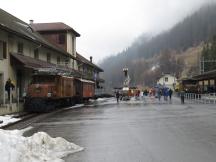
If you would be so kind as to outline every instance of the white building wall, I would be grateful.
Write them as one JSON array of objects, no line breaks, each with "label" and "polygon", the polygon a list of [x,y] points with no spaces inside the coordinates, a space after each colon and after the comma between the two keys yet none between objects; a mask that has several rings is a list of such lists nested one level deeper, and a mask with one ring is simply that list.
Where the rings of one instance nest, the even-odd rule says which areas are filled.
[{"label": "white building wall", "polygon": [[[71,54],[72,56],[76,57],[76,37],[73,33],[69,32],[67,34],[67,52]],[[70,60],[70,64],[75,70],[79,70],[78,69],[77,61],[72,59]]]},{"label": "white building wall", "polygon": [[76,37],[73,33],[69,32],[67,34],[67,52],[74,56],[75,58],[76,56]]},{"label": "white building wall", "polygon": [[[9,77],[9,56],[7,53],[7,59],[0,59],[0,103],[3,102],[4,86],[6,82],[6,81]],[[7,42],[7,47],[8,45],[8,37],[7,33],[1,30],[0,31],[0,40],[6,42]]]},{"label": "white building wall", "polygon": [[[7,42],[7,59],[0,59],[0,102],[1,102],[3,94],[4,86],[8,78],[9,78],[14,82],[16,89],[17,87],[17,71],[16,67],[12,67],[10,63],[10,53],[17,53],[18,51],[18,42],[23,43],[23,55],[26,56],[34,58],[34,51],[37,47],[38,48],[39,52],[39,60],[47,61],[47,53],[51,53],[51,63],[56,64],[57,64],[57,56],[60,56],[61,64],[61,65],[65,65],[65,60],[70,58],[69,57],[55,51],[51,49],[43,47],[40,45],[25,39],[21,38],[17,36],[4,31],[5,30],[0,30],[0,40],[6,42]],[[31,80],[32,70],[24,69],[21,72],[23,76],[21,86],[22,87],[21,92],[24,92],[27,88]]]},{"label": "white building wall", "polygon": [[[171,75],[165,74],[167,75],[165,75],[158,80],[157,84],[160,84],[172,89],[174,88],[173,85],[174,84],[175,84],[177,79],[175,79],[177,78]],[[165,78],[168,78],[168,80],[167,82]]]}]

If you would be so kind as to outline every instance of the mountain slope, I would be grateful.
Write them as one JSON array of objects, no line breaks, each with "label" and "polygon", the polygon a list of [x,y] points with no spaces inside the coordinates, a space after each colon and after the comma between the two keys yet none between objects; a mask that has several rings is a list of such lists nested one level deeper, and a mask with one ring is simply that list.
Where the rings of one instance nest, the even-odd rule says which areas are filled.
[{"label": "mountain slope", "polygon": [[[109,86],[120,86],[123,81],[123,77],[122,68],[127,67],[129,68],[129,73],[132,79],[132,85],[142,84],[148,85],[152,84],[158,76],[162,73],[174,73],[180,75],[185,67],[184,61],[185,59],[175,56],[183,53],[189,48],[194,47],[200,48],[200,44],[201,44],[209,39],[214,35],[216,35],[216,4],[212,4],[203,7],[190,16],[186,17],[184,20],[177,24],[170,30],[151,38],[146,39],[145,37],[136,41],[127,50],[123,51],[115,56],[110,57],[105,59],[101,64],[105,71],[104,76]],[[168,60],[164,62],[167,66],[161,66],[153,73],[151,70],[152,67],[159,65],[161,60],[167,60]],[[180,62],[175,65],[171,62]],[[192,71],[189,70],[191,74]]]}]

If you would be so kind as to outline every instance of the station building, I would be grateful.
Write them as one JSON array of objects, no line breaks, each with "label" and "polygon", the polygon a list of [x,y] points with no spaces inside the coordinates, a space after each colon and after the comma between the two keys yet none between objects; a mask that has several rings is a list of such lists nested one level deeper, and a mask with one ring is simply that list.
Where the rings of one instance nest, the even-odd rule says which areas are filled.
[{"label": "station building", "polygon": [[170,74],[162,74],[162,76],[158,79],[157,84],[164,86],[168,88],[172,88],[170,89],[174,90],[174,87],[177,81],[177,78],[174,76]]},{"label": "station building", "polygon": [[94,57],[90,56],[89,60],[84,57],[76,51],[76,37],[80,37],[80,34],[77,32],[71,27],[65,24],[60,22],[46,23],[36,23],[35,24],[33,20],[31,20],[30,25],[34,30],[38,32],[47,40],[53,44],[60,48],[66,52],[70,53],[70,55],[77,59],[71,59],[70,63],[74,69],[78,71],[82,77],[82,78],[90,80],[95,81],[96,84],[95,89],[97,95],[103,89],[103,85],[104,81],[100,76],[100,73],[104,71],[102,69],[93,63],[93,58]]},{"label": "station building", "polygon": [[194,76],[193,75],[193,79],[196,79],[198,83],[198,86],[200,93],[216,93],[216,70],[211,70],[213,71],[206,72],[202,74]]},{"label": "station building", "polygon": [[[12,80],[16,88],[19,88],[19,96],[22,96],[25,92],[31,80],[31,77],[34,71],[39,68],[54,68],[71,71],[75,75],[82,77],[82,76],[86,76],[85,71],[92,71],[92,77],[88,78],[96,81],[99,77],[99,74],[95,79],[96,73],[102,72],[103,70],[95,65],[89,60],[88,63],[84,62],[82,57],[77,57],[76,46],[76,38],[80,36],[80,34],[70,27],[63,23],[50,24],[40,26],[38,25],[32,25],[33,23],[28,24],[16,17],[0,9],[0,105],[5,100],[4,87],[7,80],[9,78]],[[84,67],[80,69],[93,69],[91,70],[84,70],[83,73],[79,71],[80,67],[78,66],[79,62]],[[48,26],[48,30],[44,28]]]}]

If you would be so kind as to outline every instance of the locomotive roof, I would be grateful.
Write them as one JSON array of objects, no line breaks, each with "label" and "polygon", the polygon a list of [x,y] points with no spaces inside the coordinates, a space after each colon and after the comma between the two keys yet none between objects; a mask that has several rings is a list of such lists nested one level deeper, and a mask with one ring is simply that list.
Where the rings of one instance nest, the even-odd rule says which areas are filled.
[{"label": "locomotive roof", "polygon": [[96,82],[93,82],[93,81],[80,78],[77,79],[81,81],[81,82],[92,83],[94,84]]},{"label": "locomotive roof", "polygon": [[41,72],[39,73],[37,72],[32,75],[34,76],[59,76],[66,77],[75,78],[73,76],[65,74],[61,73],[63,74],[59,73],[49,73]]}]

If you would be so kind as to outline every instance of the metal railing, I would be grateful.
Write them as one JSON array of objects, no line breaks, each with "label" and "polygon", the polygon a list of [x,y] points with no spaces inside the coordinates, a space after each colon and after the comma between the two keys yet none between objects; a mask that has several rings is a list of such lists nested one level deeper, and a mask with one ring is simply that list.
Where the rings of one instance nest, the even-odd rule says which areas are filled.
[{"label": "metal railing", "polygon": [[9,98],[8,95],[7,91],[3,90],[2,98],[0,100],[0,106],[13,105],[11,104],[17,103],[18,107],[20,103],[20,95],[19,95],[20,93],[19,88],[15,88],[13,91],[11,88],[10,93],[11,91]]},{"label": "metal railing", "polygon": [[191,93],[185,93],[184,96],[185,100],[186,100],[191,103],[195,103],[194,102],[196,103],[207,104],[216,104],[216,93],[201,94]]},{"label": "metal railing", "polygon": [[95,89],[95,95],[101,95],[106,93],[106,90],[104,89]]}]

